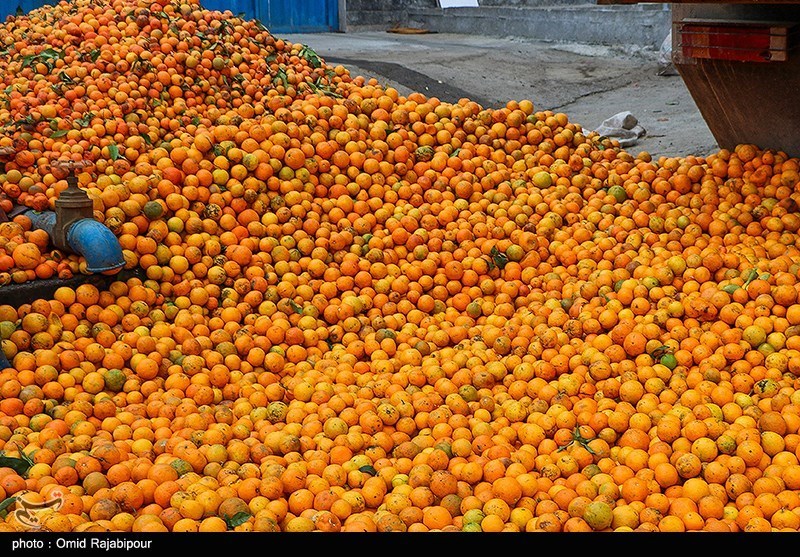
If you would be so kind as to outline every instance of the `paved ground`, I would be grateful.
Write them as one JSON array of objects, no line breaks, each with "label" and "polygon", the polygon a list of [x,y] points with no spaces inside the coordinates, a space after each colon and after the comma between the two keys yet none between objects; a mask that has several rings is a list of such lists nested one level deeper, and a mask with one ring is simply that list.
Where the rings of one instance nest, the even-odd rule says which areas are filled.
[{"label": "paved ground", "polygon": [[656,156],[708,155],[718,148],[680,76],[658,76],[657,52],[651,50],[546,42],[516,38],[503,38],[436,33],[417,35],[405,35],[382,32],[357,33],[284,35],[286,39],[308,45],[328,62],[345,65],[353,74],[377,78],[381,83],[395,87],[402,94],[417,91],[451,102],[466,96],[487,107],[503,106],[507,100],[530,99],[538,109],[561,111],[585,128],[594,129],[605,119],[619,112],[630,111],[647,131],[647,135],[628,150],[634,152],[645,150]]}]

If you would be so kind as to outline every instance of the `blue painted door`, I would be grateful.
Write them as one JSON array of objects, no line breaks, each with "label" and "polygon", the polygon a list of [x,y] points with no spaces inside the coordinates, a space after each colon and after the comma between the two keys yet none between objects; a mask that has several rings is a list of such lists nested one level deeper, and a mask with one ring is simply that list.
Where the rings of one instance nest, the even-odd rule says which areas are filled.
[{"label": "blue painted door", "polygon": [[223,11],[228,10],[235,14],[244,14],[245,18],[250,19],[257,18],[265,24],[273,34],[290,33],[305,33],[338,31],[339,27],[338,8],[338,0],[201,0],[201,4],[206,8]]},{"label": "blue painted door", "polygon": [[201,0],[201,4],[205,9],[221,11],[229,10],[235,15],[243,14],[245,19],[252,19],[256,18],[256,6],[260,0]]},{"label": "blue painted door", "polygon": [[338,31],[339,27],[338,16],[338,0],[261,0],[257,3],[260,10],[258,16],[273,33],[305,33]]},{"label": "blue painted door", "polygon": [[17,11],[21,10],[24,14],[34,9],[41,7],[46,4],[51,5],[56,4],[59,0],[0,0],[0,21],[5,21],[6,17],[10,15],[16,15]]},{"label": "blue painted door", "polygon": [[[241,14],[248,19],[259,18],[274,34],[289,33],[297,33],[330,32],[339,30],[338,0],[201,0],[202,6],[208,9],[224,11],[229,10],[235,15]],[[25,13],[47,4],[55,4],[59,0],[0,0],[0,21],[4,21],[7,16],[16,14],[18,8]]]}]

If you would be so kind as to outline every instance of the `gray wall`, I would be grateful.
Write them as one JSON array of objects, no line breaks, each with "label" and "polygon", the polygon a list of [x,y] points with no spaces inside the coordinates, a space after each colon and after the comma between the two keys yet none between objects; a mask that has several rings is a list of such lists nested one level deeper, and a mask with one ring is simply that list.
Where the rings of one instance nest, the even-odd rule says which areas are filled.
[{"label": "gray wall", "polygon": [[345,31],[377,29],[384,30],[396,25],[403,25],[407,20],[407,11],[410,0],[345,0],[346,20],[346,26]]},{"label": "gray wall", "polygon": [[527,37],[550,41],[565,41],[609,45],[633,45],[657,50],[670,30],[671,20],[669,5],[657,3],[598,5],[595,0],[479,0],[480,8],[462,8],[440,9],[438,0],[340,0],[345,4],[344,31],[384,31],[397,26],[424,28],[434,32]]}]

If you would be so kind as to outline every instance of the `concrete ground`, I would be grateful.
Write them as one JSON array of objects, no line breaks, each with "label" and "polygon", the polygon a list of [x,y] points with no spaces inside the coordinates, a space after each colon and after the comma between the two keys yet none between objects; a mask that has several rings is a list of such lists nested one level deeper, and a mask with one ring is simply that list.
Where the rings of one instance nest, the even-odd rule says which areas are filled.
[{"label": "concrete ground", "polygon": [[353,75],[374,77],[383,84],[397,88],[401,94],[417,91],[452,103],[465,96],[487,107],[501,107],[509,100],[530,99],[538,109],[565,112],[573,122],[594,130],[603,120],[623,111],[631,112],[648,133],[627,150],[631,152],[647,151],[656,156],[703,156],[713,153],[718,147],[681,78],[676,75],[658,76],[658,51],[628,46],[615,47],[542,41],[512,37],[506,38],[438,33],[408,35],[375,31],[371,32],[283,35],[285,39],[308,45],[329,63],[345,65]]}]

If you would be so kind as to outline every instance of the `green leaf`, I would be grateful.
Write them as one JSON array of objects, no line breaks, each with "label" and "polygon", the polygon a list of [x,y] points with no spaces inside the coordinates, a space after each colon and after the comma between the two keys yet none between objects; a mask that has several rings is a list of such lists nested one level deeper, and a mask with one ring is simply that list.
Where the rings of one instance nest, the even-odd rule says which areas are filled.
[{"label": "green leaf", "polygon": [[119,148],[116,144],[113,144],[109,145],[109,154],[110,158],[114,161],[118,160],[120,154],[119,152]]},{"label": "green leaf", "polygon": [[37,55],[44,58],[57,59],[61,58],[63,55],[63,53],[52,48],[48,48]]},{"label": "green leaf", "polygon": [[93,113],[90,112],[86,114],[81,118],[80,118],[75,121],[79,126],[83,127],[87,127],[90,125],[91,121],[95,116]]},{"label": "green leaf", "polygon": [[377,475],[377,471],[373,466],[369,465],[365,465],[359,468],[360,472],[371,475],[371,476],[375,476]]},{"label": "green leaf", "polygon": [[321,78],[319,78],[314,82],[308,82],[308,85],[315,93],[330,96],[336,98],[341,98],[343,96],[333,90],[330,85],[326,85],[321,83]]},{"label": "green leaf", "polygon": [[9,507],[14,504],[17,500],[17,496],[11,496],[1,502],[0,503],[0,513],[4,512]]},{"label": "green leaf", "polygon": [[221,31],[223,29],[227,31],[225,32],[230,32],[234,30],[233,26],[230,22],[226,20],[222,20],[220,25],[219,27]]},{"label": "green leaf", "polygon": [[743,284],[743,288],[747,288],[751,282],[757,278],[758,278],[758,270],[754,268],[748,271],[745,275],[745,283]]},{"label": "green leaf", "polygon": [[201,120],[199,116],[194,116],[191,120],[191,124],[195,126],[198,126],[201,122]]},{"label": "green leaf", "polygon": [[508,262],[508,258],[505,254],[500,252],[497,247],[493,247],[490,253],[491,257],[496,267],[502,270]]},{"label": "green leaf", "polygon": [[0,456],[0,467],[8,467],[13,469],[18,475],[25,477],[32,464],[28,458],[19,458]]},{"label": "green leaf", "polygon": [[722,288],[722,292],[723,291],[729,294],[732,294],[741,287],[735,284],[728,284]]},{"label": "green leaf", "polygon": [[288,77],[284,69],[280,68],[276,73],[275,76],[276,80],[280,80],[281,81],[283,86],[289,85],[288,84]]},{"label": "green leaf", "polygon": [[669,346],[662,344],[651,351],[650,354],[652,357],[657,358],[673,351]]},{"label": "green leaf", "polygon": [[289,302],[292,308],[295,313],[303,315],[303,308],[293,300],[289,300]]},{"label": "green leaf", "polygon": [[54,132],[54,133],[49,136],[52,138],[58,138],[66,136],[69,130],[65,130],[61,129]]},{"label": "green leaf", "polygon": [[313,68],[320,68],[323,64],[322,59],[318,55],[312,48],[307,45],[303,45],[303,46],[299,53],[299,57],[306,59]]},{"label": "green leaf", "polygon": [[575,427],[572,435],[572,439],[566,444],[558,448],[557,452],[563,451],[571,446],[576,442],[593,455],[597,453],[587,444],[592,440],[583,437],[580,433],[579,427]]},{"label": "green leaf", "polygon": [[651,352],[651,357],[656,360],[660,359],[664,355],[671,353],[670,346],[662,345]]},{"label": "green leaf", "polygon": [[22,127],[26,127],[31,128],[35,126],[36,122],[30,114],[24,117],[9,124],[9,125],[14,127],[18,129]]},{"label": "green leaf", "polygon": [[249,512],[243,511],[229,517],[225,517],[225,521],[229,529],[233,529],[240,525],[246,523],[252,515]]},{"label": "green leaf", "polygon": [[152,69],[152,65],[149,61],[141,59],[135,60],[131,66],[131,71],[136,71],[140,69]]}]

